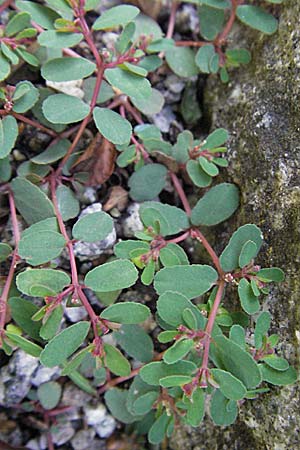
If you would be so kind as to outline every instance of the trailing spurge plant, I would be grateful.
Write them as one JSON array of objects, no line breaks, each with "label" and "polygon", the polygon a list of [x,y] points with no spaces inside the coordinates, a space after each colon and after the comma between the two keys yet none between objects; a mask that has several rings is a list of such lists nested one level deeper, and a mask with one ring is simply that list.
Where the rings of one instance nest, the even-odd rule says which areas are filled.
[{"label": "trailing spurge plant", "polygon": [[[164,101],[162,94],[151,86],[152,75],[165,61],[178,76],[190,77],[200,73],[220,73],[221,79],[227,82],[231,68],[250,62],[250,54],[246,49],[227,48],[227,38],[236,19],[266,34],[276,32],[277,20],[263,8],[237,0],[192,0],[199,11],[200,31],[204,41],[176,41],[172,38],[179,2],[173,2],[166,38],[157,23],[129,4],[122,4],[96,15],[98,0],[50,0],[43,2],[17,0],[1,2],[1,14],[7,7],[8,21],[0,27],[0,103],[0,164],[1,194],[7,195],[15,245],[0,243],[0,256],[7,273],[2,289],[0,307],[0,341],[2,350],[9,356],[17,347],[38,358],[45,367],[61,366],[61,375],[67,376],[82,389],[96,396],[103,394],[110,412],[123,423],[132,424],[136,433],[147,434],[150,442],[156,444],[172,434],[174,427],[180,422],[196,427],[202,422],[206,410],[216,425],[231,425],[235,420],[241,403],[269,390],[266,385],[286,385],[296,381],[296,371],[275,351],[279,336],[269,333],[271,315],[263,309],[263,300],[271,283],[284,281],[284,274],[280,268],[261,268],[255,261],[264,240],[261,231],[255,224],[245,224],[236,230],[219,256],[203,234],[202,227],[215,226],[231,217],[239,206],[239,191],[233,183],[215,183],[216,176],[229,164],[225,158],[228,133],[225,129],[216,129],[204,140],[197,140],[189,130],[179,133],[175,144],[166,141],[157,127],[142,118],[160,112]],[[78,272],[74,250],[77,241],[95,242],[106,238],[113,231],[113,218],[102,210],[78,218],[79,204],[76,195],[84,185],[104,183],[114,171],[115,162],[122,170],[128,166],[130,197],[141,204],[139,212],[144,229],[136,233],[135,239],[119,241],[114,248],[114,257],[88,271],[83,279]],[[9,156],[19,135],[21,139],[24,125],[38,129],[49,137],[49,146],[16,168]],[[39,390],[33,404],[48,419],[59,413],[60,386],[56,383],[49,383]],[[153,285],[158,297],[155,309],[151,311],[145,304],[132,301],[118,301],[119,292],[135,285],[138,280],[146,286]],[[59,331],[65,303],[86,308],[89,320],[78,322]],[[187,239],[197,241],[208,253],[212,264],[191,264],[182,245]],[[9,81],[17,66],[26,63],[42,75],[37,86],[26,80],[13,85]],[[96,36],[109,29],[119,30],[118,38],[111,48],[100,48]],[[181,202],[182,208],[162,203],[157,198],[169,182],[174,186],[175,202]],[[82,98],[61,92],[61,82],[82,80]],[[204,190],[192,208],[185,192],[185,180]],[[155,339],[140,325],[152,315],[161,331]],[[79,370],[87,358],[94,359],[94,381],[86,379]],[[91,290],[107,306],[98,314],[90,304]],[[69,255],[70,273],[56,266],[62,252]],[[88,127],[96,136],[86,150],[81,139]],[[241,304],[232,311],[227,309],[235,289]],[[87,46],[90,55],[83,57],[81,44],[84,40]],[[32,298],[44,299],[42,308]],[[20,228],[21,215],[26,227]],[[109,333],[115,339],[106,340]]]}]

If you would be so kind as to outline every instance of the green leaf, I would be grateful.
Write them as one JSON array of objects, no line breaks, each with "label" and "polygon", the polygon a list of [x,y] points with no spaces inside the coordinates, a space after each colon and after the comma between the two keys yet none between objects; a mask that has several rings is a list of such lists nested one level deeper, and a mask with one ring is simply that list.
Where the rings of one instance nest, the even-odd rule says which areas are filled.
[{"label": "green leaf", "polygon": [[47,269],[28,269],[18,274],[16,280],[17,288],[24,294],[30,296],[38,297],[53,296],[57,294],[63,290],[63,288],[71,283],[70,277],[64,272],[59,270]]},{"label": "green leaf", "polygon": [[145,78],[137,75],[126,70],[117,67],[112,69],[106,69],[104,74],[107,80],[111,85],[130,97],[136,98],[138,102],[140,100],[142,101],[150,98],[151,94],[151,86],[149,81]]},{"label": "green leaf", "polygon": [[80,209],[79,202],[75,196],[74,192],[71,189],[64,185],[59,185],[56,190],[56,194],[58,203],[58,207],[60,211],[63,220],[66,221],[70,219],[78,216]]},{"label": "green leaf", "polygon": [[61,82],[67,81],[78,80],[85,78],[92,74],[96,70],[96,65],[88,60],[80,57],[76,58],[72,57],[65,57],[59,58],[52,59],[48,61],[43,65],[41,70],[41,74],[44,79],[48,81]]},{"label": "green leaf", "polygon": [[[200,0],[200,3],[217,9],[226,9],[231,7],[230,1],[228,0]],[[197,1],[198,4],[199,2],[199,0],[195,0]]]},{"label": "green leaf", "polygon": [[199,70],[195,63],[195,53],[191,48],[187,47],[174,47],[166,51],[166,60],[169,66],[173,72],[177,75],[181,77],[191,77],[197,75],[199,72]]},{"label": "green leaf", "polygon": [[102,135],[109,141],[116,145],[128,144],[130,140],[132,131],[132,127],[129,121],[122,117],[117,113],[107,108],[102,108],[96,107],[93,111],[93,115],[96,126]]},{"label": "green leaf", "polygon": [[219,174],[219,170],[217,166],[212,162],[207,159],[206,157],[200,156],[198,160],[201,167],[209,176],[213,177],[218,175]]},{"label": "green leaf", "polygon": [[198,427],[202,421],[204,416],[205,410],[205,396],[202,388],[197,387],[190,398],[185,397],[184,402],[187,407],[186,420],[188,424],[193,427]]},{"label": "green leaf", "polygon": [[10,73],[11,70],[9,62],[4,55],[0,52],[0,81],[2,81],[8,77]]},{"label": "green leaf", "polygon": [[45,347],[40,356],[40,360],[43,365],[47,367],[54,367],[63,363],[70,356],[71,356],[84,341],[88,333],[90,327],[90,323],[82,321],[75,324],[65,329],[53,338]]},{"label": "green leaf", "polygon": [[201,72],[206,73],[210,73],[212,72],[210,64],[212,60],[212,59],[216,53],[215,52],[214,45],[210,44],[208,44],[201,47],[200,47],[196,54],[195,58],[195,62],[196,64],[199,68]]},{"label": "green leaf", "polygon": [[50,381],[42,384],[38,386],[37,393],[38,399],[44,409],[49,410],[54,409],[58,404],[60,400],[62,389],[60,384],[54,381]]},{"label": "green leaf", "polygon": [[95,30],[104,30],[126,25],[128,23],[132,21],[140,13],[139,9],[133,6],[129,5],[120,5],[109,9],[103,12],[99,18],[95,21],[92,28]]},{"label": "green leaf", "polygon": [[161,361],[157,362],[152,362],[142,367],[139,373],[143,381],[150,385],[157,386],[160,384],[160,379],[170,376],[175,375],[183,375],[188,376],[193,374],[196,370],[196,366],[194,363],[187,361],[180,361],[174,364],[167,364]]},{"label": "green leaf", "polygon": [[144,285],[148,286],[152,283],[154,276],[156,267],[155,266],[155,262],[152,258],[146,265],[142,273],[141,277],[141,281]]},{"label": "green leaf", "polygon": [[212,396],[211,400],[210,409],[210,414],[213,421],[216,425],[222,426],[226,426],[230,425],[235,422],[238,413],[238,409],[236,403],[227,399],[220,390],[216,390]]},{"label": "green leaf", "polygon": [[[114,322],[125,324],[134,324],[142,322],[146,320],[150,316],[150,311],[148,307],[144,305],[139,303],[129,302],[123,302],[121,303],[113,304],[107,308],[101,313],[100,317],[109,321]],[[110,262],[106,264],[111,264]],[[122,261],[123,263],[126,261]]]},{"label": "green leaf", "polygon": [[183,375],[172,375],[160,379],[160,385],[164,388],[168,388],[173,387],[182,386],[191,382],[192,382],[193,378],[189,376]]},{"label": "green leaf", "polygon": [[[0,46],[3,54],[11,63],[11,64],[15,65],[19,63],[19,58],[15,51],[12,50],[11,47],[10,47],[3,42],[1,42]],[[1,53],[0,55],[0,60],[1,58]]]},{"label": "green leaf", "polygon": [[260,372],[256,363],[249,353],[245,352],[238,344],[221,335],[217,335],[212,342],[211,347],[218,359],[218,364],[220,368],[227,371],[240,380],[247,388],[255,388],[261,381],[261,377]]},{"label": "green leaf", "polygon": [[[159,392],[159,388],[151,386],[144,382],[138,374],[131,384],[128,392],[128,396],[126,402],[126,406],[129,412],[134,415],[139,414],[145,414],[136,411],[139,410],[148,409],[146,414],[151,408],[151,396],[153,400],[154,394],[158,397]],[[151,394],[150,397],[147,397],[147,394]]]},{"label": "green leaf", "polygon": [[118,156],[117,161],[117,163],[119,167],[123,168],[127,166],[135,161],[137,157],[136,147],[133,145],[132,145],[128,147]]},{"label": "green leaf", "polygon": [[54,124],[50,122],[45,118],[42,107],[44,100],[50,96],[55,95],[53,90],[52,90],[48,88],[39,88],[39,92],[40,94],[39,98],[37,102],[32,109],[33,114],[37,118],[40,123],[49,128],[52,129],[58,133],[62,132],[66,127],[66,125],[62,124]]},{"label": "green leaf", "polygon": [[263,342],[262,338],[268,331],[270,327],[271,321],[271,316],[269,312],[265,311],[264,311],[258,317],[256,322],[254,336],[256,350],[262,347]]},{"label": "green leaf", "polygon": [[0,262],[5,261],[11,254],[13,250],[12,249],[9,245],[4,243],[0,243]]},{"label": "green leaf", "polygon": [[13,96],[14,107],[13,105],[13,111],[17,113],[23,113],[27,111],[33,107],[37,101],[39,97],[39,93],[38,89],[34,87],[34,86],[31,82],[27,81],[22,81],[16,85],[16,89],[15,93],[18,94],[18,90],[28,86],[29,90],[15,100]]},{"label": "green leaf", "polygon": [[26,12],[21,12],[12,16],[12,17],[7,24],[5,28],[5,36],[10,37],[17,34],[17,33],[26,28],[30,26],[31,15]]},{"label": "green leaf", "polygon": [[271,355],[267,355],[262,358],[263,361],[270,367],[278,371],[284,371],[288,369],[289,367],[288,361],[284,359],[273,354]]},{"label": "green leaf", "polygon": [[110,292],[115,290],[124,289],[134,285],[138,277],[138,272],[134,265],[130,261],[126,260],[114,260],[116,261],[109,262],[97,267],[92,270],[88,272],[85,278],[85,282],[86,286],[95,291],[104,292]]},{"label": "green leaf", "polygon": [[68,376],[73,382],[75,384],[81,389],[91,395],[96,396],[97,394],[97,390],[94,389],[86,378],[82,376],[79,372],[75,371],[72,371],[74,372],[68,374]]},{"label": "green leaf", "polygon": [[138,398],[134,403],[134,410],[135,414],[142,415],[147,414],[152,409],[154,402],[158,399],[159,393],[155,391],[150,391],[143,395]]},{"label": "green leaf", "polygon": [[164,247],[160,250],[159,255],[160,260],[164,267],[171,267],[177,265],[188,265],[189,261],[187,256],[184,250],[179,245],[172,243],[171,243]]},{"label": "green leaf", "polygon": [[153,356],[153,345],[152,340],[148,334],[144,330],[144,329],[137,325],[131,324],[127,325],[123,325],[117,332],[114,332],[114,337],[116,338],[117,342],[122,349],[130,356],[135,359],[141,362],[146,363],[152,360]]},{"label": "green leaf", "polygon": [[188,174],[195,185],[199,187],[206,187],[210,185],[212,181],[212,180],[211,176],[206,173],[199,164],[199,162],[194,160],[189,160],[186,166]]},{"label": "green leaf", "polygon": [[146,242],[134,240],[124,240],[126,241],[121,241],[116,244],[114,248],[114,252],[115,254],[118,258],[127,259],[131,259],[130,253],[134,250],[140,249],[143,250],[145,254],[146,253],[150,250],[150,244]]},{"label": "green leaf", "polygon": [[270,14],[260,7],[251,5],[238,5],[236,12],[237,17],[246,25],[252,28],[260,31],[265,34],[269,35],[275,33],[278,27],[278,23],[276,19]]},{"label": "green leaf", "polygon": [[16,5],[19,10],[28,12],[31,16],[32,20],[42,27],[48,29],[54,28],[54,21],[60,17],[56,12],[49,8],[45,6],[39,4],[35,2],[29,1],[17,0]]},{"label": "green leaf", "polygon": [[259,368],[261,372],[263,381],[266,381],[271,384],[279,386],[285,386],[290,384],[294,384],[297,381],[298,377],[297,371],[292,367],[290,366],[287,370],[283,371],[276,370],[272,368],[265,364],[261,364],[260,363]]},{"label": "green leaf", "polygon": [[158,294],[162,294],[167,291],[175,291],[184,295],[189,299],[197,297],[208,291],[215,283],[218,277],[217,272],[212,267],[205,265],[198,265],[195,264],[187,266],[180,266],[166,267],[158,272],[155,277],[154,287]]},{"label": "green leaf", "polygon": [[230,330],[230,336],[229,334],[230,340],[231,340],[237,344],[243,349],[245,349],[245,343],[246,345],[245,338],[245,331],[243,327],[237,324],[236,324],[232,326]]},{"label": "green leaf", "polygon": [[36,344],[33,343],[23,337],[16,334],[5,331],[5,334],[10,341],[17,346],[23,350],[28,354],[35,357],[39,357],[41,353],[42,349],[41,347]]},{"label": "green leaf", "polygon": [[237,66],[241,64],[248,64],[251,60],[251,53],[247,50],[242,48],[240,49],[228,49],[225,54],[226,56],[226,64],[229,65]]},{"label": "green leaf", "polygon": [[169,415],[165,412],[157,418],[150,429],[148,433],[148,439],[151,444],[156,445],[163,441],[164,438],[167,430],[167,427],[171,419]]},{"label": "green leaf", "polygon": [[167,364],[173,364],[182,359],[187,355],[194,346],[194,341],[191,339],[183,339],[176,341],[169,349],[168,348],[164,354],[163,359]]},{"label": "green leaf", "polygon": [[[98,104],[104,103],[109,100],[113,98],[115,94],[113,90],[109,84],[104,80],[103,80],[101,84],[100,92],[99,93],[96,102]],[[84,100],[89,103],[91,102],[96,83],[96,77],[92,77],[85,79],[83,82],[83,86],[82,88],[84,92]]]},{"label": "green leaf", "polygon": [[[180,232],[189,228],[189,222],[188,218],[186,214],[182,209],[166,204],[158,202],[151,201],[145,202],[140,206],[139,213],[142,221],[146,227],[150,226],[155,227],[156,216],[153,210],[157,211],[162,219],[164,221],[160,223],[160,232],[162,236],[166,236],[176,234]],[[151,214],[147,214],[147,209],[150,209]]]},{"label": "green leaf", "polygon": [[226,371],[218,369],[211,369],[211,373],[213,377],[219,385],[221,391],[223,395],[227,398],[231,400],[241,400],[245,395],[247,391],[246,388],[240,380],[235,377],[230,373]]},{"label": "green leaf", "polygon": [[160,317],[168,324],[175,328],[176,328],[183,323],[183,314],[186,309],[189,309],[196,317],[199,328],[204,328],[204,318],[199,311],[188,298],[177,292],[167,291],[160,296],[157,305],[157,311]]},{"label": "green leaf", "polygon": [[222,183],[212,188],[199,200],[194,208],[193,207],[191,218],[192,223],[197,226],[201,225],[212,226],[224,221],[230,217],[235,212],[239,205],[239,190],[235,185],[228,183]]},{"label": "green leaf", "polygon": [[74,239],[81,240],[87,242],[94,242],[105,239],[113,230],[113,221],[110,215],[104,212],[100,211],[94,213],[88,214],[84,216],[77,221],[73,227],[72,232]]},{"label": "green leaf", "polygon": [[284,273],[281,269],[277,268],[267,268],[259,270],[256,274],[256,275],[261,281],[268,282],[274,281],[275,282],[280,282],[284,281]]},{"label": "green leaf", "polygon": [[158,341],[162,343],[167,343],[173,341],[175,337],[178,333],[176,329],[175,331],[170,330],[166,330],[168,331],[164,331],[160,333],[159,333],[158,337]]},{"label": "green leaf", "polygon": [[135,107],[144,114],[148,116],[153,116],[151,115],[157,114],[161,111],[164,105],[165,101],[164,96],[156,89],[151,88],[151,91],[150,96],[144,97],[131,96],[131,100],[132,102]]},{"label": "green leaf", "polygon": [[258,251],[256,243],[250,240],[243,245],[239,258],[239,266],[242,268],[249,264],[255,257],[257,255]]},{"label": "green leaf", "polygon": [[151,36],[152,40],[154,41],[162,38],[163,34],[161,29],[157,22],[150,17],[146,15],[140,13],[135,19],[134,21],[136,28],[135,33],[133,37],[133,41],[136,41],[141,38],[141,34],[143,36]]},{"label": "green leaf", "polygon": [[167,171],[166,167],[161,164],[154,163],[145,165],[132,174],[129,180],[128,185],[130,188],[130,194],[133,199],[137,201],[142,201],[151,200],[159,195],[165,186],[166,183]]},{"label": "green leaf", "polygon": [[73,123],[81,121],[89,114],[90,110],[89,106],[80,99],[76,97],[64,94],[55,94],[46,98],[46,99],[43,103],[42,109],[45,117],[49,122],[56,124],[66,124]]},{"label": "green leaf", "polygon": [[129,424],[135,422],[137,419],[137,417],[129,412],[126,404],[128,395],[128,391],[115,388],[112,388],[106,392],[104,398],[107,406],[113,416],[118,420],[124,423]]},{"label": "green leaf", "polygon": [[37,57],[23,49],[20,45],[19,47],[16,48],[15,51],[23,60],[34,67],[39,67],[40,63]]},{"label": "green leaf", "polygon": [[65,238],[59,233],[51,231],[38,231],[34,236],[34,240],[31,234],[26,236],[22,237],[19,243],[19,249],[18,249],[20,257],[26,260],[31,265],[35,266],[46,263],[59,256],[66,244]]},{"label": "green leaf", "polygon": [[47,218],[55,216],[54,208],[51,202],[41,189],[36,186],[24,178],[18,177],[11,182],[11,187],[14,194],[15,203],[18,210],[28,224],[32,224],[40,221]]},{"label": "green leaf", "polygon": [[201,145],[201,149],[209,149],[209,150],[217,148],[221,146],[228,140],[229,136],[228,132],[226,129],[222,128],[217,128],[219,129],[214,130],[205,140],[202,146]]},{"label": "green leaf", "polygon": [[260,250],[263,240],[262,232],[258,227],[252,224],[246,224],[236,230],[230,239],[228,244],[222,253],[220,257],[220,263],[222,268],[225,272],[229,272],[239,267],[239,258],[244,245],[244,244],[250,240],[256,244],[257,250],[256,255],[252,254],[254,258]]},{"label": "green leaf", "polygon": [[121,55],[122,54],[129,48],[129,44],[133,41],[132,40],[135,30],[135,25],[133,22],[129,22],[124,28],[122,32],[117,39],[115,46],[116,51]]},{"label": "green leaf", "polygon": [[39,331],[42,323],[34,322],[31,318],[39,309],[36,305],[27,300],[20,297],[11,297],[8,302],[11,315],[15,323],[28,335],[35,340],[40,341]]},{"label": "green leaf", "polygon": [[52,145],[46,149],[46,150],[30,159],[32,160],[31,161],[36,164],[44,165],[51,164],[61,159],[66,153],[71,144],[69,140],[65,139],[60,139],[56,144]]},{"label": "green leaf", "polygon": [[94,346],[95,345],[91,344],[81,350],[75,354],[73,358],[64,365],[64,368],[61,373],[62,376],[67,375],[69,375],[77,369],[83,361],[88,353],[93,349]]},{"label": "green leaf", "polygon": [[[17,122],[15,118],[11,116],[5,116],[0,122],[0,159],[2,159],[9,155],[15,144],[16,140],[18,136],[18,127]],[[1,54],[0,56],[0,66],[1,64]]]},{"label": "green leaf", "polygon": [[238,288],[238,293],[241,304],[242,307],[245,312],[250,315],[254,314],[258,312],[260,307],[260,304],[257,297],[254,294],[251,287],[250,283],[244,278],[242,278],[239,283]]},{"label": "green leaf", "polygon": [[37,222],[32,225],[24,230],[21,235],[22,238],[26,236],[31,234],[32,235],[37,232],[49,230],[50,231],[59,232],[59,228],[58,223],[56,217],[51,217],[38,222]]},{"label": "green leaf", "polygon": [[78,33],[60,32],[53,30],[47,30],[40,33],[37,39],[40,45],[50,48],[54,48],[58,49],[69,48],[75,46],[79,44],[83,38],[83,33]]},{"label": "green leaf", "polygon": [[224,19],[225,15],[223,10],[219,9],[213,8],[204,4],[199,7],[198,12],[199,16],[200,32],[203,38],[209,41],[213,41],[215,39],[222,29],[224,24]]},{"label": "green leaf", "polygon": [[2,159],[0,157],[0,181],[1,183],[5,183],[9,181],[11,177],[12,171],[12,169],[9,158],[8,156]]},{"label": "green leaf", "polygon": [[63,314],[63,307],[59,304],[48,317],[47,317],[40,330],[40,335],[43,339],[48,340],[52,339],[56,334],[60,326],[62,320]]},{"label": "green leaf", "polygon": [[105,357],[104,358],[105,364],[111,372],[118,376],[127,376],[129,375],[131,371],[131,367],[128,361],[127,360],[117,348],[109,344],[104,344]]}]

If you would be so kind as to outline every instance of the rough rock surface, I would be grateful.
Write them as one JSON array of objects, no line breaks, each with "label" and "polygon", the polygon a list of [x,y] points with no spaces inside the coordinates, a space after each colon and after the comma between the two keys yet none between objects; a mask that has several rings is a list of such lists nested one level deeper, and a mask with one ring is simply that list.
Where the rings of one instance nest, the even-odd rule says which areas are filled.
[{"label": "rough rock surface", "polygon": [[[231,134],[229,158],[230,162],[229,176],[241,189],[242,203],[238,214],[228,223],[228,233],[244,223],[253,222],[262,228],[266,243],[261,252],[260,262],[267,267],[276,266],[284,268],[286,275],[286,281],[272,290],[264,306],[273,316],[273,331],[280,335],[282,344],[280,350],[290,363],[299,368],[300,310],[299,256],[300,252],[299,227],[300,199],[299,174],[300,124],[300,30],[298,22],[300,14],[300,1],[289,0],[272,9],[280,13],[280,24],[278,33],[270,37],[264,37],[257,32],[248,31],[244,28],[234,29],[232,45],[240,46],[251,43],[253,59],[249,66],[235,71],[231,76],[231,82],[225,87],[214,76],[208,80],[205,102],[213,128],[221,126],[227,128]],[[282,388],[272,388],[269,393],[254,401],[247,401],[240,409],[239,421],[231,427],[216,428],[208,418],[200,429],[179,429],[171,443],[172,450],[185,448],[201,450],[233,450],[283,450],[299,448],[300,417],[299,412],[300,394],[299,384]]]}]

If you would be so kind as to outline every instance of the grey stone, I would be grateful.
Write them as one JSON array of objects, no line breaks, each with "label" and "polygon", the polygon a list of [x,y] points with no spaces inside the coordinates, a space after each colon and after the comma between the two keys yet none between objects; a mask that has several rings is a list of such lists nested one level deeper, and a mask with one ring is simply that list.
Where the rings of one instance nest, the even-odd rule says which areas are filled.
[{"label": "grey stone", "polygon": [[73,323],[75,323],[86,318],[87,317],[87,313],[85,308],[82,306],[79,306],[75,307],[66,307],[65,310],[65,314],[69,321]]},{"label": "grey stone", "polygon": [[112,416],[108,414],[106,409],[103,404],[98,404],[96,407],[88,406],[84,408],[85,416],[87,424],[92,426],[96,431],[99,437],[104,438],[109,437],[113,432],[116,426],[115,420]]},{"label": "grey stone", "polygon": [[123,233],[125,237],[130,238],[134,237],[135,232],[140,231],[142,231],[144,227],[140,219],[139,212],[140,204],[135,202],[135,203],[130,204],[128,208],[127,209],[127,214],[124,220],[123,221]]},{"label": "grey stone", "polygon": [[75,434],[71,441],[72,447],[76,450],[84,450],[89,449],[94,439],[96,433],[94,429],[90,428],[86,430],[81,430]]},{"label": "grey stone", "polygon": [[[266,267],[275,266],[284,268],[286,275],[286,281],[272,288],[265,304],[272,314],[272,332],[279,334],[281,341],[280,354],[288,359],[291,364],[299,368],[300,293],[299,274],[299,256],[300,252],[299,231],[300,196],[299,181],[300,81],[300,29],[298,23],[300,12],[300,2],[288,0],[278,8],[280,20],[279,31],[271,37],[265,37],[254,31],[236,27],[231,37],[233,48],[243,46],[243,39],[251,47],[253,59],[249,66],[232,71],[230,83],[225,87],[214,77],[210,77],[206,89],[204,110],[209,112],[212,122],[212,130],[218,127],[226,127],[230,133],[229,158],[230,162],[229,176],[241,189],[241,208],[222,230],[224,238],[220,244],[220,250],[224,247],[231,232],[244,223],[255,223],[262,229],[266,242],[260,253],[259,263]],[[299,448],[300,417],[299,412],[300,396],[299,383],[282,388],[270,387],[270,392],[252,401],[248,400],[240,406],[239,420],[233,425],[225,428],[215,427],[207,416],[199,429],[181,428],[174,434],[170,445],[173,450],[185,448],[201,450],[253,450],[286,450]]]},{"label": "grey stone", "polygon": [[64,386],[63,394],[61,404],[67,406],[74,406],[78,408],[82,407],[90,401],[92,397],[88,394],[80,389],[72,383],[70,382]]},{"label": "grey stone", "polygon": [[51,368],[45,367],[41,365],[40,365],[34,375],[31,381],[32,385],[36,386],[37,387],[43,383],[57,379],[60,375],[61,369],[57,367]]},{"label": "grey stone", "polygon": [[163,132],[165,133],[169,132],[172,123],[176,121],[176,118],[171,107],[167,105],[162,109],[160,113],[154,115],[153,117],[153,121],[156,126]]},{"label": "grey stone", "polygon": [[38,359],[27,354],[22,350],[17,350],[10,360],[9,364],[1,369],[0,390],[0,401],[3,406],[9,407],[21,402],[30,390],[31,386],[31,378],[38,365]]},{"label": "grey stone", "polygon": [[70,441],[74,435],[75,431],[71,425],[71,424],[67,422],[68,423],[59,423],[51,427],[51,432],[53,443],[59,446]]},{"label": "grey stone", "polygon": [[[91,260],[96,258],[100,255],[104,253],[113,246],[116,241],[116,231],[114,227],[112,231],[105,239],[94,242],[89,242],[79,241],[74,244],[74,253],[77,258],[81,261]],[[95,203],[83,209],[78,218],[81,218],[88,214],[101,211],[102,207],[101,203]]]}]

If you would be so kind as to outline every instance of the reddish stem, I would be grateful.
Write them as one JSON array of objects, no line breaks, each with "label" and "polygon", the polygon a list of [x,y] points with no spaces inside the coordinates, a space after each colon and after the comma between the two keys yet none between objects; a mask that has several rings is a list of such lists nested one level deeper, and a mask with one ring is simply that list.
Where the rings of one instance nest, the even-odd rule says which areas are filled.
[{"label": "reddish stem", "polygon": [[236,10],[238,6],[241,2],[238,0],[231,0],[232,6],[229,19],[225,26],[223,30],[217,37],[214,42],[217,47],[219,47],[225,43],[232,28],[236,17]]},{"label": "reddish stem", "polygon": [[209,42],[203,41],[176,41],[176,46],[181,47],[201,47],[205,45],[209,44]]},{"label": "reddish stem", "polygon": [[14,1],[12,0],[5,0],[7,1],[3,1],[5,2],[1,4],[3,5],[0,5],[0,15],[8,6],[9,8],[10,4]]},{"label": "reddish stem", "polygon": [[190,230],[187,231],[181,235],[176,238],[168,240],[165,241],[166,245],[172,243],[178,243],[183,241],[190,236]]},{"label": "reddish stem", "polygon": [[169,20],[168,27],[166,35],[166,38],[172,38],[174,32],[176,20],[176,15],[179,5],[179,3],[178,2],[174,0],[172,3],[170,15]]},{"label": "reddish stem", "polygon": [[223,278],[224,274],[224,273],[220,265],[219,257],[217,255],[207,240],[204,236],[200,231],[199,229],[192,229],[192,231],[191,235],[200,241],[210,256],[218,272],[220,277]]},{"label": "reddish stem", "polygon": [[48,128],[36,121],[28,118],[21,114],[16,113],[13,111],[7,111],[3,109],[1,110],[0,111],[0,115],[3,116],[11,115],[22,122],[23,122],[32,126],[32,127],[37,128],[43,131],[53,137],[57,137],[57,133],[55,131]]},{"label": "reddish stem", "polygon": [[187,214],[189,217],[191,214],[191,208],[187,199],[186,195],[178,178],[176,174],[172,172],[169,172],[172,181],[180,199]]}]

